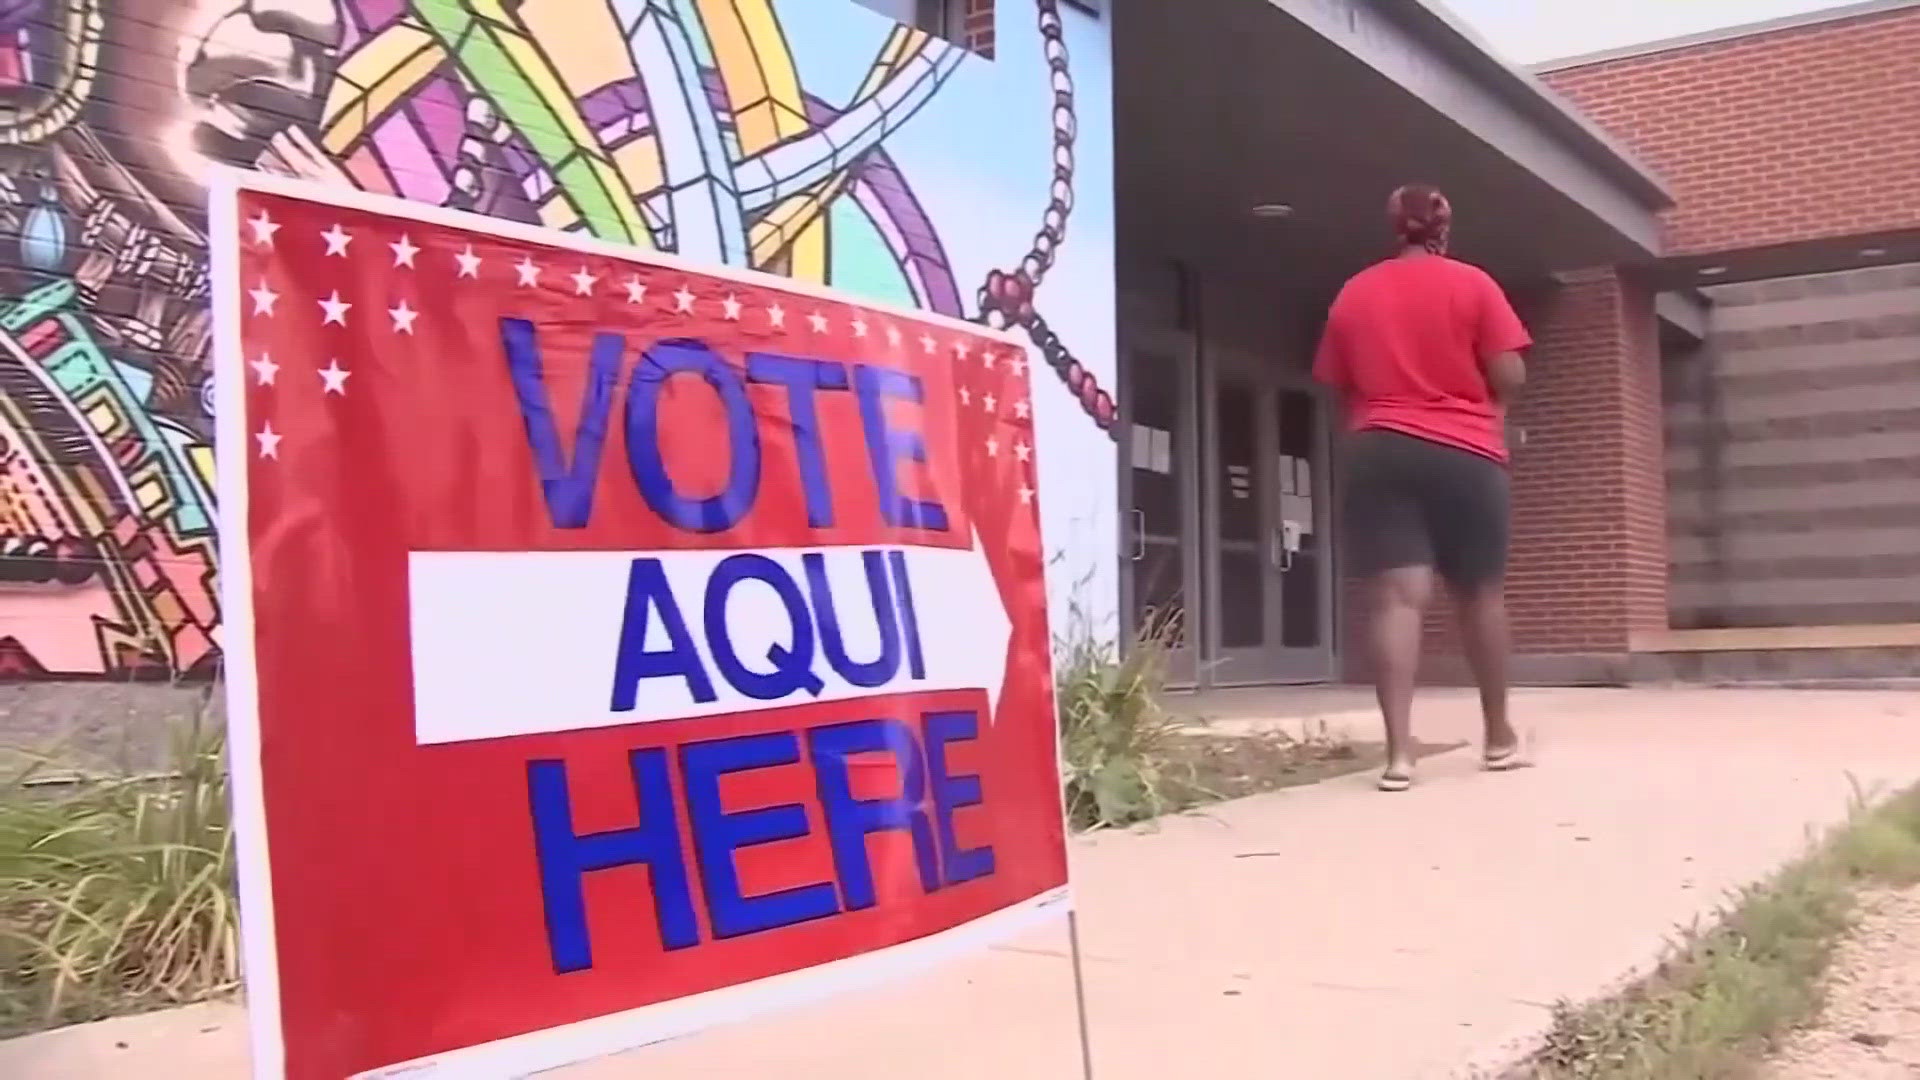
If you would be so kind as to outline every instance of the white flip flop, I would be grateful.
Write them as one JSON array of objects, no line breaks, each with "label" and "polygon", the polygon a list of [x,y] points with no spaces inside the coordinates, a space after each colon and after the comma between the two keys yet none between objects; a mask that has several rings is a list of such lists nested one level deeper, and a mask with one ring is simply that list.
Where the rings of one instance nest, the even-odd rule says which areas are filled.
[{"label": "white flip flop", "polygon": [[1498,752],[1485,753],[1483,757],[1483,769],[1490,772],[1504,772],[1533,767],[1534,763],[1534,733],[1530,728],[1517,733],[1519,737],[1513,745]]},{"label": "white flip flop", "polygon": [[1390,771],[1382,773],[1377,783],[1378,790],[1391,793],[1405,792],[1413,786],[1413,779],[1410,774]]}]

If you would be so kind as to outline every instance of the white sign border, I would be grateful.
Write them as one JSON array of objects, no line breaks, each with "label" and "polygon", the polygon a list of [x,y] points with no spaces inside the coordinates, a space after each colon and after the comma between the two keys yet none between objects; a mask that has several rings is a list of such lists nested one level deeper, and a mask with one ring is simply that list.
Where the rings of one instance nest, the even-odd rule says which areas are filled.
[{"label": "white sign border", "polygon": [[[223,665],[240,918],[240,943],[253,1075],[257,1080],[284,1080],[286,1072],[273,892],[265,813],[250,547],[248,474],[252,441],[248,418],[241,310],[239,197],[243,191],[269,194],[398,218],[814,297],[1028,348],[1018,335],[934,312],[837,294],[823,286],[751,270],[703,265],[671,255],[508,220],[345,188],[218,165],[208,174],[208,228],[215,388],[215,452]],[[665,1041],[702,1030],[903,976],[1003,941],[1072,911],[1071,885],[1063,885],[943,931],[874,951],[733,986],[358,1073],[354,1080],[382,1080],[402,1076],[454,1080],[493,1080],[522,1076]],[[1060,771],[1057,740],[1053,772]]]}]

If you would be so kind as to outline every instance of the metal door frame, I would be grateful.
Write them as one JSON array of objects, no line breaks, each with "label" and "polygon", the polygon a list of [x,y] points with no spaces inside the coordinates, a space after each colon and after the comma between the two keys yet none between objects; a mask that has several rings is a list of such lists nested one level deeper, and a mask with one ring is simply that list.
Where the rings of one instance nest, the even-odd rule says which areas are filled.
[{"label": "metal door frame", "polygon": [[[1329,682],[1336,673],[1334,566],[1335,554],[1332,534],[1332,423],[1337,414],[1330,399],[1306,374],[1284,368],[1273,359],[1214,344],[1202,344],[1198,392],[1200,441],[1197,482],[1192,485],[1191,500],[1198,502],[1200,549],[1200,667],[1203,686],[1227,687]],[[1219,496],[1222,465],[1219,452],[1217,403],[1223,375],[1244,379],[1254,387],[1259,400],[1256,410],[1256,467],[1251,482],[1259,494],[1261,529],[1267,556],[1262,563],[1268,583],[1263,592],[1264,646],[1228,651],[1221,645],[1223,620]],[[1272,475],[1279,448],[1278,401],[1283,391],[1306,391],[1317,405],[1314,470],[1314,530],[1324,541],[1315,574],[1321,600],[1318,613],[1320,645],[1308,649],[1281,646],[1286,577],[1276,546],[1280,531],[1278,512],[1279,486]]]},{"label": "metal door frame", "polygon": [[1119,401],[1116,454],[1119,501],[1119,622],[1123,644],[1130,644],[1138,628],[1133,624],[1136,604],[1134,566],[1145,556],[1141,513],[1134,506],[1132,353],[1136,349],[1179,356],[1182,364],[1181,393],[1173,448],[1175,459],[1183,469],[1181,499],[1181,593],[1185,598],[1185,644],[1169,654],[1166,676],[1169,687],[1185,689],[1202,685],[1206,606],[1202,597],[1201,485],[1206,475],[1198,465],[1201,442],[1199,423],[1199,367],[1202,350],[1198,333],[1188,329],[1133,329],[1123,324],[1119,329]]}]

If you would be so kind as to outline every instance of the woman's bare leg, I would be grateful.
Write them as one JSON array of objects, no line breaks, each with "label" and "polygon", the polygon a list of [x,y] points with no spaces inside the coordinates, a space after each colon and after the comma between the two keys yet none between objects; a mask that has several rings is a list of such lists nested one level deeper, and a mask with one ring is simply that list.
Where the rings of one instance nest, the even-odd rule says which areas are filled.
[{"label": "woman's bare leg", "polygon": [[1369,631],[1375,687],[1385,727],[1388,775],[1410,776],[1415,761],[1411,727],[1411,709],[1420,658],[1423,615],[1432,595],[1434,574],[1430,566],[1392,568],[1377,575],[1372,584],[1373,600]]},{"label": "woman's bare leg", "polygon": [[1508,620],[1502,583],[1496,582],[1472,591],[1456,591],[1453,596],[1465,653],[1478,687],[1484,722],[1484,751],[1490,758],[1514,751],[1519,739],[1508,715],[1509,679],[1508,670],[1510,649]]}]

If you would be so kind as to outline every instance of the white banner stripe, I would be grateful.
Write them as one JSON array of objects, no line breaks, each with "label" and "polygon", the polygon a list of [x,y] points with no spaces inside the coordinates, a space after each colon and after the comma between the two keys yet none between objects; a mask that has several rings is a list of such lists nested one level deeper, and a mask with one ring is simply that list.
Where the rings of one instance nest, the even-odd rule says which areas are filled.
[{"label": "white banner stripe", "polygon": [[[434,744],[719,715],[896,693],[982,688],[997,705],[1011,626],[982,550],[884,546],[628,552],[413,552],[408,559],[416,740]],[[623,649],[630,664],[641,651],[653,658],[647,674],[622,673]],[[684,664],[668,658],[679,644]]]}]

